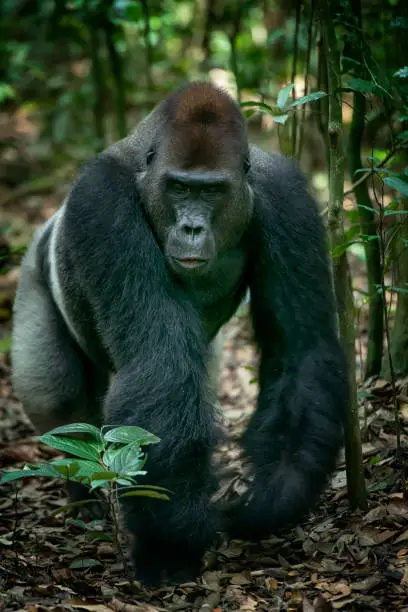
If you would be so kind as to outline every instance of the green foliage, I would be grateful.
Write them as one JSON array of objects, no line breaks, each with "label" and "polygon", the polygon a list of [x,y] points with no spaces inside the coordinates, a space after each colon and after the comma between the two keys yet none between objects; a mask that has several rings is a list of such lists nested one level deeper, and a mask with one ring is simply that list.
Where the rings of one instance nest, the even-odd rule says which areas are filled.
[{"label": "green foliage", "polygon": [[[408,197],[408,181],[406,181],[402,178],[394,177],[387,177],[383,179],[384,184],[401,193],[404,197]],[[398,211],[397,209],[396,213],[407,212],[407,211]],[[404,175],[408,169],[407,167],[404,171]]]},{"label": "green foliage", "polygon": [[[144,467],[148,456],[143,452],[143,447],[161,442],[159,438],[139,427],[131,426],[104,427],[100,430],[94,426],[86,423],[75,423],[56,428],[38,438],[40,442],[70,455],[75,458],[56,459],[44,464],[28,464],[21,470],[4,472],[0,480],[0,485],[26,477],[38,477],[61,478],[84,484],[91,489],[109,489],[118,484],[121,495],[123,488],[132,487],[132,492],[127,491],[126,495],[146,496],[157,499],[170,500],[163,487],[137,484],[136,478],[146,474]],[[69,434],[86,436],[86,439],[79,439]]]},{"label": "green foliage", "polygon": [[248,110],[252,115],[252,109],[256,109],[262,112],[269,114],[274,122],[280,124],[285,124],[289,117],[289,113],[296,107],[304,105],[318,100],[327,96],[327,93],[320,91],[311,93],[307,95],[291,101],[289,101],[289,97],[295,85],[289,84],[280,90],[277,97],[276,105],[272,106],[262,102],[254,101],[250,101],[241,103],[241,107],[244,109],[244,114],[248,115]]},{"label": "green foliage", "polygon": [[16,95],[15,91],[11,86],[6,83],[2,82],[0,82],[0,106],[5,100],[9,99],[13,99]]}]

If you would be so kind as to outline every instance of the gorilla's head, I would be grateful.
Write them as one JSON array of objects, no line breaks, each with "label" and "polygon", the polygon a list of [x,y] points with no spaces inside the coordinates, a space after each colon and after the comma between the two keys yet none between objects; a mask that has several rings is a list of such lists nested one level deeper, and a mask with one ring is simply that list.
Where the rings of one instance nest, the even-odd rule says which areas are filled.
[{"label": "gorilla's head", "polygon": [[175,273],[182,276],[208,274],[218,256],[236,247],[249,223],[252,212],[252,193],[247,180],[250,165],[248,144],[244,121],[238,106],[226,93],[207,83],[198,83],[173,93],[159,108],[163,129],[157,131],[146,155],[142,184],[144,204],[150,223],[164,253],[167,263]]}]

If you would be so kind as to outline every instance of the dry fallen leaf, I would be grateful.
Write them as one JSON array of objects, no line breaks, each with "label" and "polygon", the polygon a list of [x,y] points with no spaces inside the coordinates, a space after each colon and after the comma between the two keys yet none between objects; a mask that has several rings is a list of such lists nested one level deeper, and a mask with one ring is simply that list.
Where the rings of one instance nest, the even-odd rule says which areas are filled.
[{"label": "dry fallen leaf", "polygon": [[395,539],[394,543],[398,543],[404,541],[404,540],[408,540],[408,529],[407,529],[402,533]]},{"label": "dry fallen leaf", "polygon": [[76,599],[70,599],[72,600],[67,600],[66,604],[75,609],[83,610],[91,612],[112,612],[112,608],[109,607],[103,604],[99,604],[89,603]]}]

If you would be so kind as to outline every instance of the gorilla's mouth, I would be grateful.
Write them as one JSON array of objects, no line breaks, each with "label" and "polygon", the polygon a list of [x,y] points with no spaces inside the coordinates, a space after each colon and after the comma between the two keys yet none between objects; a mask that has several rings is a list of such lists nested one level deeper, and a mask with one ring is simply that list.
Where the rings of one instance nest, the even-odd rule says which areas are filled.
[{"label": "gorilla's mouth", "polygon": [[206,264],[207,260],[206,259],[196,258],[176,258],[177,263],[183,267],[186,268],[195,268],[200,267]]}]

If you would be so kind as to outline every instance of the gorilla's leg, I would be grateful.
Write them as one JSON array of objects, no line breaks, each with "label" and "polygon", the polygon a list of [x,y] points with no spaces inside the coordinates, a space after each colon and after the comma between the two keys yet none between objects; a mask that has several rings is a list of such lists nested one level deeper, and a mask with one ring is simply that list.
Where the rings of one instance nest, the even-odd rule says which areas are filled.
[{"label": "gorilla's leg", "polygon": [[224,341],[224,333],[222,327],[210,344],[209,349],[209,357],[207,363],[208,377],[212,388],[215,394],[217,394],[219,386],[221,369],[221,363],[222,353]]},{"label": "gorilla's leg", "polygon": [[[150,364],[137,359],[135,363],[122,369],[114,378],[107,397],[108,423],[120,422],[125,425],[138,425],[158,435],[162,440],[159,444],[148,447],[147,474],[140,484],[158,485],[168,489],[170,500],[165,501],[140,497],[120,497],[127,527],[132,537],[132,560],[137,579],[149,586],[156,586],[162,583],[178,583],[193,580],[200,574],[203,555],[213,541],[216,533],[216,516],[210,504],[211,496],[216,489],[216,479],[213,473],[211,461],[216,435],[212,403],[206,390],[201,397],[195,390],[193,377],[198,366],[192,361],[184,364],[171,362],[161,368],[163,375],[160,382],[150,376]],[[160,350],[145,354],[161,359]],[[168,393],[169,380],[173,382],[172,393]],[[134,380],[140,383],[134,392]],[[183,411],[183,399],[187,404],[187,409]]]},{"label": "gorilla's leg", "polygon": [[[16,297],[14,309],[13,333],[11,350],[13,387],[20,399],[27,414],[37,431],[41,434],[55,427],[72,422],[85,420],[98,426],[102,423],[102,402],[108,386],[108,378],[105,372],[100,372],[90,363],[72,338],[54,302],[40,270],[40,266],[35,265],[41,255],[41,238],[45,232],[42,228],[36,235],[32,244],[23,261],[20,282]],[[88,491],[84,486],[70,483],[68,489],[72,501],[87,497]]]}]

